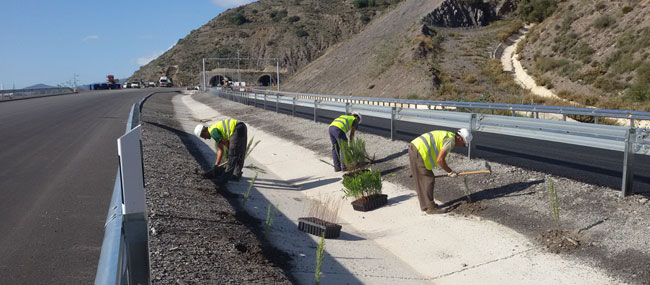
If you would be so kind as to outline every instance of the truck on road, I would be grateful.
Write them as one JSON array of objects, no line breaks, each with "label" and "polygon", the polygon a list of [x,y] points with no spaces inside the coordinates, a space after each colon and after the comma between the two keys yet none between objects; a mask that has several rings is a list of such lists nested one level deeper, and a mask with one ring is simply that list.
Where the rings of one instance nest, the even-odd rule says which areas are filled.
[{"label": "truck on road", "polygon": [[159,87],[172,87],[173,85],[171,78],[165,77],[167,76],[161,76],[159,80]]}]

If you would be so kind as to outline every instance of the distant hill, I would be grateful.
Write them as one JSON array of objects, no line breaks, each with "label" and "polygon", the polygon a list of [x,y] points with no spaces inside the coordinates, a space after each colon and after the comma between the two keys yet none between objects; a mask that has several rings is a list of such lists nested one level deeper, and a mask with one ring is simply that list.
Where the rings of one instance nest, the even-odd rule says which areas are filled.
[{"label": "distant hill", "polygon": [[52,86],[44,84],[37,84],[30,86],[23,88],[24,89],[38,89],[51,88],[55,88],[55,86]]}]

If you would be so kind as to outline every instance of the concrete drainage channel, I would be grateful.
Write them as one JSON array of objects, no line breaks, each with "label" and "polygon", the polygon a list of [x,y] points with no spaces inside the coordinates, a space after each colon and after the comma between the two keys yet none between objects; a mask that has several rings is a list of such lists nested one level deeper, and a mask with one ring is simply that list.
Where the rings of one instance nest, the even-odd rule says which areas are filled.
[{"label": "concrete drainage channel", "polygon": [[[466,283],[525,283],[530,281],[569,284],[583,282],[588,275],[591,282],[597,284],[618,283],[604,273],[579,262],[544,252],[528,242],[525,237],[501,225],[481,219],[446,215],[432,216],[419,213],[412,191],[385,181],[383,192],[392,198],[386,206],[367,213],[354,212],[347,201],[342,201],[339,223],[343,226],[341,237],[327,241],[322,281],[328,283],[411,283],[415,284],[432,282],[453,284]],[[292,256],[290,272],[300,284],[313,282],[317,237],[300,232],[297,228],[298,218],[306,215],[309,200],[321,200],[330,197],[340,198],[340,175],[332,172],[331,167],[319,161],[326,158],[255,127],[249,125],[249,137],[262,141],[246,162],[267,170],[267,174],[259,174],[245,207],[249,214],[259,220],[265,221],[270,206],[279,208],[278,215],[266,235],[275,246]],[[175,115],[182,123],[184,131],[189,133],[197,122],[209,123],[224,119],[224,115],[210,107],[194,101],[191,96],[176,96],[174,100]],[[249,181],[230,182],[228,189],[240,197],[247,195]],[[246,169],[244,177],[254,177],[254,173]],[[563,272],[563,276],[553,276],[547,272]]]}]

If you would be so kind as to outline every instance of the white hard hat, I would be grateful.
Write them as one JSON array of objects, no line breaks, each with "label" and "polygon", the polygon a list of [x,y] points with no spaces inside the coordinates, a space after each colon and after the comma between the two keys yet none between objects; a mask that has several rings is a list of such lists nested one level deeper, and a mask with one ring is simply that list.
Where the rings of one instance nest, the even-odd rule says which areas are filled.
[{"label": "white hard hat", "polygon": [[198,124],[195,128],[194,130],[194,134],[199,137],[201,136],[202,131],[204,127],[202,124]]},{"label": "white hard hat", "polygon": [[353,116],[358,116],[359,118],[359,123],[361,123],[362,119],[362,117],[360,113],[355,111],[355,112],[352,113]]},{"label": "white hard hat", "polygon": [[469,130],[465,128],[462,128],[457,131],[457,134],[461,136],[465,142],[466,144],[470,144],[472,139],[472,135],[470,131]]}]

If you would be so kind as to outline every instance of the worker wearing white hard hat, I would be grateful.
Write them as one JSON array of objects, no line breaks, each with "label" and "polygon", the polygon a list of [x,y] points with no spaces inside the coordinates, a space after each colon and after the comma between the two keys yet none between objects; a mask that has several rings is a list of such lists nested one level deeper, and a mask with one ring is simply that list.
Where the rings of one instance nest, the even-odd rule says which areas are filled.
[{"label": "worker wearing white hard hat", "polygon": [[471,142],[473,136],[468,129],[462,128],[455,133],[447,131],[437,130],[426,133],[412,140],[408,147],[408,151],[412,175],[415,181],[415,186],[421,210],[431,214],[438,213],[442,211],[434,201],[434,194],[435,176],[433,172],[433,168],[440,167],[447,172],[448,177],[456,177],[457,173],[450,168],[446,162],[446,158],[453,148],[457,146],[467,147]]},{"label": "worker wearing white hard hat", "polygon": [[346,168],[343,162],[342,164],[339,143],[339,141],[347,141],[346,133],[350,131],[350,140],[353,140],[355,132],[357,128],[361,121],[361,116],[358,112],[354,112],[350,115],[342,115],[333,120],[328,129],[329,135],[332,145],[332,156],[335,173],[342,170],[345,172]]},{"label": "worker wearing white hard hat", "polygon": [[[217,122],[208,127],[201,124],[197,125],[194,130],[195,135],[207,140],[214,139],[216,144],[216,160],[212,169],[202,175],[206,178],[218,178],[217,183],[224,184],[229,180],[237,180],[241,177],[245,156],[247,140],[247,127],[243,122],[233,119],[228,119]],[[225,171],[220,165],[223,155],[226,150],[228,151],[228,162]]]}]

